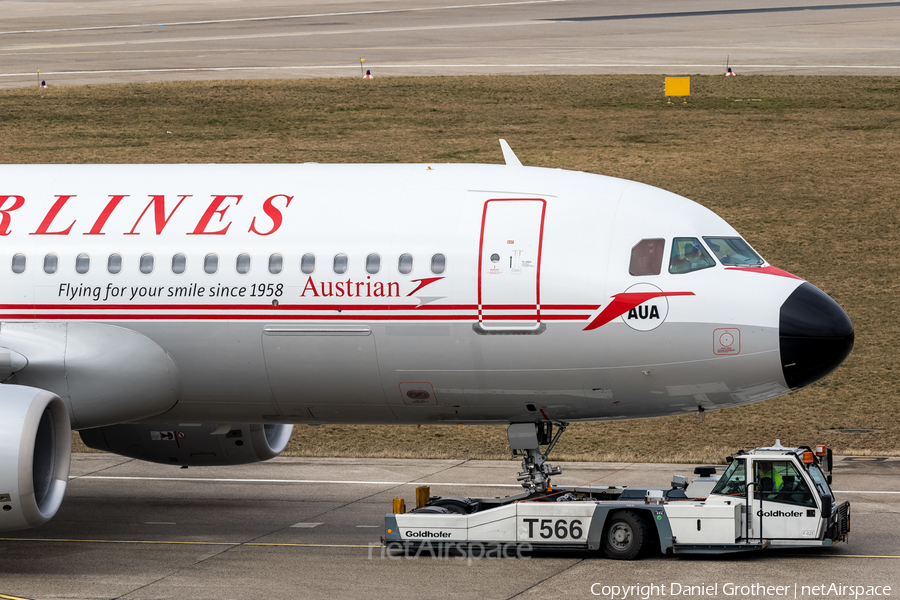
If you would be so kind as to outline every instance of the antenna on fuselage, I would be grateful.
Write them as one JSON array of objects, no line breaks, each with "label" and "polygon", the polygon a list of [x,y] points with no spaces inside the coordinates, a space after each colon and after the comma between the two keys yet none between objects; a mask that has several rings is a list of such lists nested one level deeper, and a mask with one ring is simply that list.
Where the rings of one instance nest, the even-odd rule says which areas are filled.
[{"label": "antenna on fuselage", "polygon": [[509,145],[503,138],[499,140],[506,165],[511,166],[522,166],[521,161],[517,157]]}]

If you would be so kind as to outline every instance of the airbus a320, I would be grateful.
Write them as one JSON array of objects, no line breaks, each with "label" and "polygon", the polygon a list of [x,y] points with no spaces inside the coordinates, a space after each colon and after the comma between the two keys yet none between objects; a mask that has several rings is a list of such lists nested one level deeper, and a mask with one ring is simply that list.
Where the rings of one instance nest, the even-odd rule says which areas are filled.
[{"label": "airbus a320", "polygon": [[[506,164],[264,165],[44,165],[0,167],[0,531],[37,527],[53,517],[62,502],[68,477],[72,428],[89,446],[135,458],[181,466],[249,463],[274,457],[287,445],[294,423],[486,423],[533,424],[543,444],[552,422],[560,432],[568,422],[660,416],[733,407],[774,398],[823,378],[845,359],[853,345],[853,324],[838,304],[811,284],[768,263],[724,219],[686,198],[639,183],[579,172],[522,166],[504,141]],[[517,449],[524,457],[523,486],[543,490],[554,471],[540,448]]]}]

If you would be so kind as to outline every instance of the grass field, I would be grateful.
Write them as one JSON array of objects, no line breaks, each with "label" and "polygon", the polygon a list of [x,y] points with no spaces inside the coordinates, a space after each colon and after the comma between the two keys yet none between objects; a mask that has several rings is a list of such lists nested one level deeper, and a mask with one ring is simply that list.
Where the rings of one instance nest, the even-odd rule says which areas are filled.
[{"label": "grass field", "polygon": [[[771,263],[806,278],[833,296],[849,312],[856,328],[856,347],[846,363],[824,381],[787,397],[707,416],[701,425],[695,416],[572,425],[554,455],[557,460],[713,461],[736,447],[769,443],[779,436],[785,444],[829,443],[839,454],[900,455],[898,344],[900,340],[900,285],[897,277],[900,222],[900,78],[824,77],[693,77],[690,103],[666,104],[661,76],[470,77],[233,81],[0,90],[0,159],[3,163],[254,162],[503,162],[496,138],[506,138],[525,164],[587,171],[637,180],[685,195],[716,211],[737,228]],[[440,457],[501,458],[507,456],[504,427],[402,426],[298,426],[289,453],[310,456]],[[841,429],[867,429],[872,433],[834,432]]]}]

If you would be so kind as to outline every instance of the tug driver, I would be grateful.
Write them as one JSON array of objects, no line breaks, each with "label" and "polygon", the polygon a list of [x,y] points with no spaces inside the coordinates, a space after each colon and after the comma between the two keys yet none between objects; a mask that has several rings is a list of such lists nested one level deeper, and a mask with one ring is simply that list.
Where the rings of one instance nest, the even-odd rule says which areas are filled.
[{"label": "tug driver", "polygon": [[775,467],[775,463],[770,461],[757,461],[757,477],[756,477],[758,493],[772,495],[776,494],[782,490],[784,485],[784,481],[782,476]]}]

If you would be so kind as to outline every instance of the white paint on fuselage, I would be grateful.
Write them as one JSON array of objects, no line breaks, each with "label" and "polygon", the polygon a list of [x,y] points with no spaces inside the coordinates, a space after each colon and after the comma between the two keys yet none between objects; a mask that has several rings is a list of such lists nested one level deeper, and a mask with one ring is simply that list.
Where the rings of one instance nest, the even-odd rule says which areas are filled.
[{"label": "white paint on fuselage", "polygon": [[[546,417],[555,420],[633,418],[740,405],[786,393],[778,347],[779,308],[802,280],[716,267],[675,276],[665,271],[673,237],[738,236],[722,218],[690,200],[650,186],[602,176],[548,169],[483,165],[41,165],[0,167],[0,209],[4,265],[0,269],[2,321],[93,321],[136,330],[157,343],[172,357],[180,378],[179,403],[161,418],[180,421],[291,422],[505,422]],[[516,248],[516,239],[502,245],[502,221],[487,247],[481,237],[487,200],[538,199],[545,201],[539,263],[525,268],[539,269],[539,309],[532,293],[519,305],[479,305],[479,285],[515,285],[516,273],[483,271],[478,283],[479,247],[483,261]],[[640,282],[669,294],[664,323],[641,332],[618,318],[586,331],[615,297]],[[661,275],[636,277],[628,274],[631,249],[647,238],[663,238],[667,249]],[[488,312],[513,329],[546,325],[538,335],[481,335],[472,329]],[[740,351],[730,356],[715,353],[714,332],[718,329],[740,330]],[[105,267],[110,253],[122,254],[122,272],[111,276]],[[17,252],[26,255],[26,271],[14,275],[8,265]],[[412,399],[403,394],[415,385],[434,391],[435,397]],[[348,272],[336,275],[331,264],[338,253],[348,256]],[[186,272],[174,275],[170,263],[177,252],[186,255]],[[58,271],[47,275],[41,266],[47,253],[58,256]],[[236,259],[243,252],[252,257],[249,273],[236,273]],[[266,266],[272,254],[283,256],[283,271],[272,275]],[[90,271],[78,275],[74,267],[79,253],[90,256]],[[145,253],[154,256],[153,273],[141,274],[138,263]],[[315,254],[315,272],[300,273],[302,255]],[[445,255],[446,270],[435,274],[429,266],[435,254]],[[400,274],[397,264],[404,253],[413,256],[412,271]],[[218,256],[218,272],[204,273],[204,256]],[[380,256],[379,273],[365,272],[368,255]]]}]

